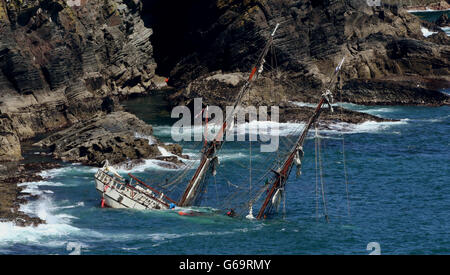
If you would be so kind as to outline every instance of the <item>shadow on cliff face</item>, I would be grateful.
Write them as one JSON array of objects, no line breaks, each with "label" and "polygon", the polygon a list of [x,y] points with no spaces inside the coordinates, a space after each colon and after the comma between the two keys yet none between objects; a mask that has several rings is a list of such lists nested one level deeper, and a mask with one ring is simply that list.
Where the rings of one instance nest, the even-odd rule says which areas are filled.
[{"label": "shadow on cliff face", "polygon": [[[256,0],[243,1],[237,0],[221,0],[169,1],[155,0],[143,2],[142,17],[147,26],[154,30],[151,39],[154,50],[154,57],[158,65],[157,74],[171,76],[171,85],[179,87],[186,86],[188,82],[208,73],[219,70],[226,72],[249,71],[259,52],[266,42],[276,23],[282,23],[276,38],[276,51],[277,61],[284,71],[303,72],[305,76],[309,70],[305,61],[311,58],[328,59],[339,52],[340,45],[344,43],[344,15],[350,4],[331,4],[325,0],[316,1],[274,0],[268,2]],[[303,84],[316,88],[320,80],[313,77],[300,77]],[[268,53],[266,60],[272,60],[272,52]]]},{"label": "shadow on cliff face", "polygon": [[154,48],[154,57],[158,65],[156,73],[160,75],[169,75],[174,66],[184,57],[189,55],[193,52],[206,47],[209,44],[206,38],[202,36],[201,30],[210,28],[216,21],[219,16],[218,11],[214,5],[215,1],[207,0],[179,1],[175,0],[154,0],[150,1],[143,1],[142,18],[147,27],[152,28],[154,33],[150,39]]},{"label": "shadow on cliff face", "polygon": [[[249,71],[261,48],[265,44],[267,37],[274,25],[267,25],[267,16],[264,6],[258,0],[244,1],[239,0],[221,1],[202,0],[184,1],[168,0],[143,1],[142,17],[147,26],[153,29],[151,40],[154,50],[154,57],[158,66],[156,74],[170,76],[171,80],[169,84],[178,87],[186,86],[191,81],[207,73],[218,70],[229,71]],[[264,31],[260,31],[263,24]]]}]

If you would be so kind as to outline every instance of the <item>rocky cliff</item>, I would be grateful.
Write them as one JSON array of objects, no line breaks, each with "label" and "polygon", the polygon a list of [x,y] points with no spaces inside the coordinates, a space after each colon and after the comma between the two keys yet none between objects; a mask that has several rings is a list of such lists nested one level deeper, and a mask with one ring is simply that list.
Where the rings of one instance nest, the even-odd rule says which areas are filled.
[{"label": "rocky cliff", "polygon": [[0,0],[0,160],[16,160],[21,158],[20,144],[18,142],[52,130],[63,128],[88,118],[97,113],[111,111],[114,99],[142,93],[151,88],[157,88],[166,83],[155,75],[156,64],[153,58],[153,50],[150,40],[153,30],[146,26],[140,15],[141,2],[134,0],[113,1],[109,0],[81,0],[81,6],[68,6],[64,0]]},{"label": "rocky cliff", "polygon": [[[435,92],[440,88],[449,86],[450,64],[450,40],[436,25],[423,21],[396,5],[386,5],[379,7],[371,7],[363,0],[246,0],[224,0],[208,1],[187,2],[179,5],[172,1],[153,1],[161,4],[144,4],[144,14],[156,9],[160,11],[154,21],[155,38],[158,30],[158,52],[155,56],[156,61],[164,61],[165,65],[159,68],[164,73],[170,73],[170,84],[182,88],[187,86],[193,80],[220,69],[226,73],[239,71],[248,73],[276,22],[281,24],[274,41],[274,54],[268,54],[267,63],[281,71],[281,78],[295,84],[294,89],[290,85],[284,86],[285,91],[300,101],[316,101],[332,72],[343,56],[347,57],[342,71],[344,98],[351,102],[356,89],[364,98],[358,98],[358,103],[409,104],[429,104],[436,105],[448,103],[448,97]],[[189,23],[182,26],[171,24],[168,12],[177,14],[178,7],[183,10],[181,18]],[[422,26],[438,32],[430,37],[423,36]],[[416,94],[426,94],[416,101]],[[270,63],[275,55],[277,62]],[[406,77],[415,81],[404,81]],[[357,80],[360,86],[354,85]]]},{"label": "rocky cliff", "polygon": [[[412,104],[439,105],[448,103],[448,96],[435,92],[440,88],[449,86],[450,40],[436,25],[422,21],[396,5],[369,7],[365,0],[203,0],[191,1],[159,0],[149,1],[127,0],[80,0],[80,6],[68,6],[64,0],[0,0],[0,161],[21,159],[20,141],[85,120],[101,112],[113,112],[116,100],[132,94],[141,94],[150,89],[162,87],[166,83],[157,74],[170,76],[170,84],[183,90],[193,81],[218,70],[225,73],[248,72],[274,25],[280,23],[273,49],[267,57],[267,64],[278,68],[279,96],[298,101],[315,102],[337,63],[346,55],[346,60],[342,72],[342,100],[364,104]],[[426,38],[420,29],[424,26],[438,33]],[[265,97],[261,104],[271,103],[270,97]]]}]

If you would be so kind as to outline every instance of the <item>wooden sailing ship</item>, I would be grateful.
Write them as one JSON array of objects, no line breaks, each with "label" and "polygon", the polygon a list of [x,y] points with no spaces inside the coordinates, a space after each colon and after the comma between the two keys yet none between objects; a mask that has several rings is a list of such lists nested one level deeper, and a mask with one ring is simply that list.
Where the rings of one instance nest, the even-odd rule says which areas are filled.
[{"label": "wooden sailing ship", "polygon": [[[233,111],[227,117],[221,126],[214,139],[207,142],[205,136],[205,142],[202,148],[200,162],[193,175],[184,189],[178,201],[173,200],[163,193],[148,185],[133,175],[128,173],[130,180],[125,180],[106,161],[105,166],[99,169],[95,176],[96,188],[102,197],[102,206],[117,208],[154,209],[167,209],[178,208],[183,210],[179,211],[179,215],[200,215],[205,213],[201,211],[190,209],[186,210],[186,207],[198,206],[208,183],[205,179],[209,173],[215,175],[219,162],[219,154],[228,132],[233,126],[234,119],[239,106],[242,102],[244,95],[248,94],[252,83],[262,73],[266,56],[273,43],[273,38],[278,28],[278,23],[266,43],[249,76],[235,98]],[[315,125],[317,130],[317,124],[323,105],[327,103],[332,112],[332,87],[343,65],[345,57],[336,68],[314,111],[296,140],[289,149],[283,160],[267,171],[266,175],[271,174],[270,179],[265,182],[253,196],[249,196],[244,204],[249,213],[245,217],[249,219],[265,219],[277,209],[286,190],[286,185],[294,165],[297,166],[297,175],[301,174],[301,165],[304,154],[303,146],[310,129]],[[173,185],[179,185],[183,177],[179,177],[170,183],[166,182],[165,187]],[[238,215],[232,207],[224,211],[229,217]],[[256,216],[252,215],[254,206],[258,209]],[[237,192],[244,192],[240,188]]]}]

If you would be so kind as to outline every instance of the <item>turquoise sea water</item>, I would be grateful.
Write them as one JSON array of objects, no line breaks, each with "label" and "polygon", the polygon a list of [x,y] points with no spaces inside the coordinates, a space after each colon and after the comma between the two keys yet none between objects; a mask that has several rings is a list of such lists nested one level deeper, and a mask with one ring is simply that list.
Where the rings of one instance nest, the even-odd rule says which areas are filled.
[{"label": "turquoise sea water", "polygon": [[[41,195],[39,199],[23,206],[22,210],[45,219],[49,223],[33,228],[20,228],[8,223],[0,223],[0,254],[68,254],[74,251],[67,246],[80,245],[80,254],[368,254],[366,247],[369,242],[379,242],[382,254],[450,254],[450,207],[449,162],[450,107],[362,106],[345,103],[347,107],[388,118],[398,119],[398,122],[382,123],[370,122],[355,126],[335,125],[337,130],[323,131],[325,195],[330,223],[325,222],[321,196],[316,196],[316,181],[314,163],[314,142],[311,138],[306,142],[303,175],[297,179],[293,172],[289,180],[284,212],[265,221],[254,221],[241,218],[230,218],[221,214],[201,217],[181,217],[174,211],[143,211],[100,208],[100,198],[95,189],[93,177],[96,169],[79,165],[71,165],[43,172],[45,182],[27,183],[27,191]],[[227,180],[236,184],[247,180],[249,155],[248,143],[230,142],[224,147],[216,184],[210,183],[205,204],[215,207],[223,206],[224,195],[234,188],[227,184]],[[127,108],[154,126],[156,136],[166,142],[170,142],[170,120],[166,120],[169,114],[164,107],[164,102],[154,98],[137,98],[126,103]],[[151,161],[136,168],[133,172],[152,184],[177,172],[162,168]],[[344,137],[349,181],[347,202],[342,159],[342,131],[346,131]],[[260,153],[254,144],[252,155],[252,167],[265,166],[268,156]],[[195,143],[184,143],[185,152],[196,158]],[[280,125],[285,132],[296,129],[299,124]],[[260,176],[255,169],[253,177]]]},{"label": "turquoise sea water", "polygon": [[[434,22],[443,14],[448,14],[446,15],[450,17],[450,10],[445,10],[447,11],[430,11],[414,12],[410,12],[413,14],[419,17],[424,20],[432,22]],[[450,36],[450,27],[442,27],[442,30],[446,32],[446,34]]]},{"label": "turquoise sea water", "polygon": [[450,10],[447,10],[443,11],[424,11],[410,12],[413,14],[419,17],[424,20],[434,22],[443,14],[447,14],[449,17],[450,13]]}]

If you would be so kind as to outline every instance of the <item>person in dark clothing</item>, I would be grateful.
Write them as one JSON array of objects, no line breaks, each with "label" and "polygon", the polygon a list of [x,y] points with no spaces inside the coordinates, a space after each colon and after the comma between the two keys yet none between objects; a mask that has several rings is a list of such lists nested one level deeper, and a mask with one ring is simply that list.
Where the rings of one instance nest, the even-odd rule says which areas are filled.
[{"label": "person in dark clothing", "polygon": [[227,212],[226,215],[230,217],[232,217],[236,216],[236,214],[234,210],[233,209],[229,209],[231,210]]}]

